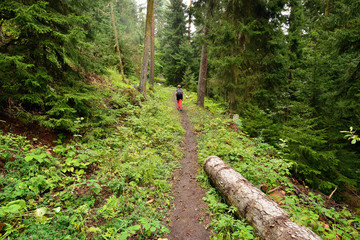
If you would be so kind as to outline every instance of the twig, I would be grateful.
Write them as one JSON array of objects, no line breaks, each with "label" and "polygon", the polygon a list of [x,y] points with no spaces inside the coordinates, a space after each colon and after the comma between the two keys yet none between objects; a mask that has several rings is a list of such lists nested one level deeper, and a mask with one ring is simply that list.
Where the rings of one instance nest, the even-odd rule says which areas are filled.
[{"label": "twig", "polygon": [[268,191],[268,193],[271,193],[279,189],[280,187],[281,189],[281,185],[280,185],[276,187],[275,188]]},{"label": "twig", "polygon": [[330,200],[332,196],[335,192],[337,189],[337,187],[336,187],[329,196],[328,199],[329,200]]}]

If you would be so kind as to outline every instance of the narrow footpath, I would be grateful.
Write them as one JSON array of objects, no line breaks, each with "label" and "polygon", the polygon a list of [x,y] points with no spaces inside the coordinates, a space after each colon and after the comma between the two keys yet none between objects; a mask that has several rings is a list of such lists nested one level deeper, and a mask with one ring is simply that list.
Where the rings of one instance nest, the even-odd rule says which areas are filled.
[{"label": "narrow footpath", "polygon": [[196,180],[197,171],[199,167],[198,160],[196,142],[196,136],[188,119],[186,110],[181,112],[183,126],[186,131],[184,151],[185,155],[181,162],[182,169],[175,172],[173,186],[172,190],[174,195],[174,201],[175,209],[170,214],[170,219],[171,221],[168,227],[171,231],[167,237],[170,240],[207,240],[211,236],[210,231],[207,230],[206,227],[210,221],[210,217],[206,214],[207,204],[202,199],[205,195],[205,191],[199,186]]}]

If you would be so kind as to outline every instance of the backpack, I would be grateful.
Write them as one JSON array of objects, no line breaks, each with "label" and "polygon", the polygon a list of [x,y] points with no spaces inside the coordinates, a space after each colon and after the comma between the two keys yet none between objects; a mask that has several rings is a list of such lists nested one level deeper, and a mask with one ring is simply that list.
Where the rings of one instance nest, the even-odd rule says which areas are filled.
[{"label": "backpack", "polygon": [[180,88],[179,87],[176,91],[177,100],[178,99],[182,99],[183,97],[183,90]]}]

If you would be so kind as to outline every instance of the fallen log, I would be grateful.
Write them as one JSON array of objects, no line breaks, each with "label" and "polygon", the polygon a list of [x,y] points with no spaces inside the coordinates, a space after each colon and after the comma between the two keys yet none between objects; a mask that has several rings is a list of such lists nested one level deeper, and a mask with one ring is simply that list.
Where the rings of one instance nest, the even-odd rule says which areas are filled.
[{"label": "fallen log", "polygon": [[321,238],[312,231],[304,226],[301,226],[290,220],[289,215],[276,203],[252,184],[239,173],[233,169],[219,158],[215,156],[209,156],[204,163],[205,172],[209,175],[211,181],[223,197],[227,200],[230,205],[235,206],[238,210],[237,214],[246,219],[265,240],[321,240]]}]

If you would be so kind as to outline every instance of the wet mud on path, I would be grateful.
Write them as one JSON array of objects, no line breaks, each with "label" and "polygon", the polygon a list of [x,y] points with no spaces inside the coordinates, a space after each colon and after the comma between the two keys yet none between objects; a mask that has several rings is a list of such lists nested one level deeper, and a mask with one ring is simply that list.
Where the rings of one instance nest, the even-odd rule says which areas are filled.
[{"label": "wet mud on path", "polygon": [[174,175],[174,180],[172,189],[174,197],[173,203],[175,207],[170,214],[170,219],[171,221],[168,226],[171,232],[166,236],[169,240],[202,240],[209,239],[210,235],[210,231],[207,230],[206,227],[210,221],[210,217],[206,214],[207,208],[207,204],[202,199],[205,195],[205,191],[201,188],[196,180],[197,171],[199,167],[198,161],[196,141],[196,136],[188,119],[185,108],[185,111],[180,112],[182,119],[182,124],[185,130],[186,130],[184,152],[184,156],[181,162],[182,169],[178,170]]}]

